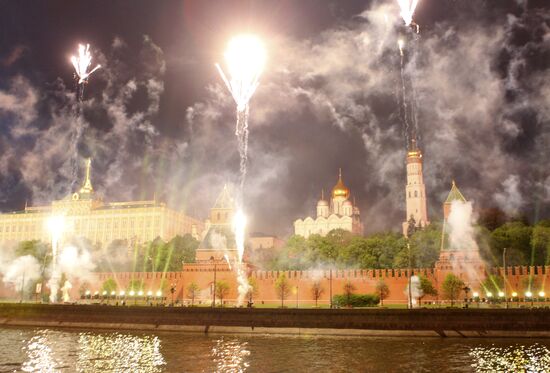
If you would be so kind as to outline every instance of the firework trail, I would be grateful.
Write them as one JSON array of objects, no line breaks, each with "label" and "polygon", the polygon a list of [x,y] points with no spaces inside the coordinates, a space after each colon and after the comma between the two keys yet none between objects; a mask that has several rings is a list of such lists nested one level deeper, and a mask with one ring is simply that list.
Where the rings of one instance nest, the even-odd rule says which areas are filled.
[{"label": "firework trail", "polygon": [[398,39],[398,44],[400,55],[400,67],[401,85],[402,83],[401,92],[401,101],[403,121],[405,126],[405,131],[406,141],[407,147],[409,143],[409,122],[408,118],[409,114],[408,106],[407,93],[405,80],[404,61],[404,42],[402,39]]},{"label": "firework trail", "polygon": [[[77,116],[80,117],[81,106],[80,103],[82,103],[84,98],[84,90],[85,86],[88,82],[90,75],[101,67],[99,64],[89,71],[92,59],[90,51],[90,44],[78,44],[78,54],[71,57],[70,60],[74,68],[74,73],[76,85],[76,95],[79,105],[77,105]],[[71,154],[73,154],[71,161],[71,178],[70,193],[74,190],[75,185],[77,181],[78,167],[78,144],[82,136],[84,129],[83,125],[78,117],[76,128],[71,140]]]},{"label": "firework trail", "polygon": [[247,171],[248,147],[248,132],[249,102],[259,84],[259,80],[265,64],[266,56],[264,46],[258,38],[252,35],[240,35],[230,40],[225,56],[227,75],[219,64],[215,65],[236,104],[236,121],[235,134],[237,138],[240,158],[240,170],[239,191],[237,197],[237,211],[234,218],[233,227],[235,235],[238,254],[237,277],[239,283],[237,304],[241,305],[244,298],[249,289],[249,284],[242,263],[244,252],[244,242],[246,223],[246,218],[243,211],[244,201],[244,187]]}]

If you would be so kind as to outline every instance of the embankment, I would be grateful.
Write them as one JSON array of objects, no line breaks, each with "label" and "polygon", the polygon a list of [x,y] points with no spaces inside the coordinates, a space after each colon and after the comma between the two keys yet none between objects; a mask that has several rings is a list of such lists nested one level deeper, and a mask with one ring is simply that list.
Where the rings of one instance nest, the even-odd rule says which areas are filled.
[{"label": "embankment", "polygon": [[328,334],[335,335],[388,335],[481,337],[485,336],[520,337],[550,337],[550,309],[417,309],[413,310],[395,309],[276,309],[149,307],[132,306],[76,305],[15,304],[5,303],[0,305],[0,326],[72,327],[90,329],[160,330],[171,331],[184,331],[214,333]]}]

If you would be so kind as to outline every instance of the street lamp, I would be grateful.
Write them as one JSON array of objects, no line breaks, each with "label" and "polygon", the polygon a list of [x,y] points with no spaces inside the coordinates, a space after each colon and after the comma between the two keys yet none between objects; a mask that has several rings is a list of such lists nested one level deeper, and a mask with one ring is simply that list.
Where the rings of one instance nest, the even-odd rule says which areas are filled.
[{"label": "street lamp", "polygon": [[[504,290],[505,295],[507,292],[507,277],[506,258],[506,248],[503,248],[503,272]],[[508,299],[509,298],[505,297],[505,308],[508,308]]]},{"label": "street lamp", "polygon": [[[499,302],[501,302],[505,295],[504,292],[500,291],[498,293],[499,298]],[[507,304],[507,299],[506,301],[506,306]]]},{"label": "street lamp", "polygon": [[490,291],[486,293],[487,298],[487,302],[490,303],[491,303],[493,295],[492,292],[490,292]]},{"label": "street lamp", "polygon": [[539,291],[538,296],[539,294],[539,299],[540,297],[543,302],[545,299],[544,300],[545,296],[545,292],[543,291]]},{"label": "street lamp", "polygon": [[212,289],[212,307],[215,307],[216,297],[216,284],[217,266],[215,258],[213,256],[210,259],[212,263],[213,261],[214,267],[214,275]]}]

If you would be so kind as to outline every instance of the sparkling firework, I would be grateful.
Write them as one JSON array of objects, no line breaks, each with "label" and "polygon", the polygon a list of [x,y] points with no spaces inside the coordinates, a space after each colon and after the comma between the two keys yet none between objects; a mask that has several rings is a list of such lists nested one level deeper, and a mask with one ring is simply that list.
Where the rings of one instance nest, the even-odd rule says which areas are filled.
[{"label": "sparkling firework", "polygon": [[266,63],[266,51],[260,39],[252,35],[240,35],[230,40],[224,56],[228,75],[224,71],[220,65],[216,64],[218,71],[236,103],[237,117],[235,133],[237,137],[240,157],[240,186],[237,198],[237,211],[234,217],[233,226],[238,254],[238,261],[236,267],[238,286],[238,297],[237,304],[241,305],[250,287],[243,266],[244,243],[245,239],[246,219],[243,210],[243,193],[247,170],[248,132],[248,124],[249,102],[259,84],[259,79]]},{"label": "sparkling firework", "polygon": [[84,45],[79,43],[78,52],[78,56],[72,56],[71,61],[75,69],[75,72],[79,79],[77,84],[82,84],[87,82],[87,80],[92,73],[101,67],[101,65],[98,65],[90,71],[88,71],[89,66],[90,68],[92,58],[89,49],[89,44]]},{"label": "sparkling firework", "polygon": [[404,21],[406,26],[410,26],[413,22],[413,15],[418,3],[418,0],[397,0],[398,3],[401,10],[400,14]]},{"label": "sparkling firework", "polygon": [[230,40],[229,44],[224,56],[226,63],[229,79],[219,64],[215,64],[223,80],[234,99],[237,105],[237,110],[241,112],[245,111],[248,104],[259,84],[259,78],[265,65],[266,57],[265,49],[260,39],[252,35],[240,35]]}]

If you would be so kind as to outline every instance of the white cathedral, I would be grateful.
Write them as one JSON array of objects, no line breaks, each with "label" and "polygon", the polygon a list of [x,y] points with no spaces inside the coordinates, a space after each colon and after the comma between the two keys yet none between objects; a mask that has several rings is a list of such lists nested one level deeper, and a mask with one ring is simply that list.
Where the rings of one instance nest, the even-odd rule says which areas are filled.
[{"label": "white cathedral", "polygon": [[330,202],[324,199],[324,192],[321,193],[321,198],[317,204],[317,216],[315,219],[309,216],[304,219],[299,219],[294,222],[295,235],[299,235],[307,238],[313,234],[318,234],[324,236],[330,231],[336,229],[342,229],[359,235],[363,235],[363,225],[361,221],[359,208],[350,201],[350,191],[344,184],[342,179],[341,169],[339,172],[339,178],[337,183],[332,190]]}]

